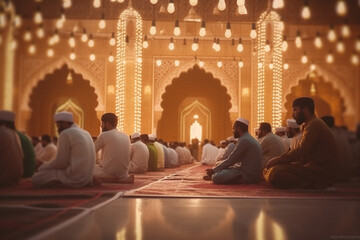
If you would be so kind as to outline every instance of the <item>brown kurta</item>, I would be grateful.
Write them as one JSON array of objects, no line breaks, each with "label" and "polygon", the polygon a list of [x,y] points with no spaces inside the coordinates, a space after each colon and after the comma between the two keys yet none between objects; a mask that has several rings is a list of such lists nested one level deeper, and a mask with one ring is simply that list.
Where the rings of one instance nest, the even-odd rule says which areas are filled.
[{"label": "brown kurta", "polygon": [[279,160],[280,164],[264,171],[265,179],[272,184],[281,188],[314,188],[322,186],[325,186],[333,181],[335,174],[335,165],[338,160],[338,153],[334,137],[328,127],[321,119],[315,118],[303,125],[303,135],[298,147],[287,152],[280,156]]}]

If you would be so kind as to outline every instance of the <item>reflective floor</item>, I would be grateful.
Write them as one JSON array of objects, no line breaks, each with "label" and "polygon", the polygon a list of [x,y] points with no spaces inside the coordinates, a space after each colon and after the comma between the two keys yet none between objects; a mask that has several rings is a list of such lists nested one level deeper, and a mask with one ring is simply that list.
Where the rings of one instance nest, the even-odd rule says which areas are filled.
[{"label": "reflective floor", "polygon": [[237,239],[274,239],[278,240],[289,239],[360,239],[360,201],[324,200],[299,200],[267,199],[200,199],[178,198],[121,198],[87,215],[69,226],[51,234],[45,239],[145,239],[152,239],[156,240],[163,239],[171,240],[182,239],[226,240]]}]

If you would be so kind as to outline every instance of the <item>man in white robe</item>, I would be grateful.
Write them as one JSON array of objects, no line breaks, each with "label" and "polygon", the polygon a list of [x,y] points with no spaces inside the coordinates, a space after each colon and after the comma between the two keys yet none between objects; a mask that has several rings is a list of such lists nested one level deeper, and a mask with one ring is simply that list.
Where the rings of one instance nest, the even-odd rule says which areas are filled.
[{"label": "man in white robe", "polygon": [[51,142],[51,139],[49,135],[44,135],[42,136],[41,137],[41,144],[43,148],[39,155],[37,157],[37,164],[41,164],[45,162],[49,162],[53,160],[56,156],[57,151],[57,147]]},{"label": "man in white robe", "polygon": [[187,164],[186,163],[186,154],[184,150],[180,145],[180,143],[176,142],[174,142],[175,148],[175,150],[178,156],[178,161],[179,165]]},{"label": "man in white robe", "polygon": [[81,187],[93,184],[92,183],[94,166],[95,166],[95,150],[91,135],[86,131],[78,127],[74,122],[72,113],[63,111],[55,114],[54,118],[59,132],[58,151],[54,160],[48,163],[45,163],[40,167],[38,172],[33,175],[32,182],[35,186],[51,186],[60,183],[70,187]]},{"label": "man in white robe", "polygon": [[131,134],[131,149],[129,167],[129,172],[132,173],[143,173],[147,172],[148,167],[149,155],[149,151],[147,146],[141,141],[139,132],[138,132]]},{"label": "man in white robe", "polygon": [[208,139],[205,139],[202,151],[201,163],[204,165],[210,165],[215,164],[216,160],[216,157],[218,153],[218,148],[214,146],[210,143]]},{"label": "man in white robe", "polygon": [[102,179],[100,180],[108,182],[129,183],[134,183],[134,175],[128,175],[129,171],[130,151],[131,150],[130,141],[129,137],[124,133],[117,130],[116,125],[117,127],[118,120],[117,116],[113,113],[105,113],[101,118],[101,122],[102,133],[100,134],[95,142],[95,148],[96,152],[102,151],[101,157],[98,164],[96,164],[94,171],[94,177]]},{"label": "man in white robe", "polygon": [[290,143],[291,141],[286,134],[286,127],[276,127],[275,130],[275,134],[281,138],[283,142],[284,146],[287,152],[290,148]]},{"label": "man in white robe", "polygon": [[157,135],[155,134],[150,134],[149,137],[150,142],[153,143],[157,151],[158,155],[158,159],[157,164],[158,162],[158,166],[157,170],[159,171],[163,171],[165,167],[165,157],[164,150],[162,144],[156,141]]},{"label": "man in white robe", "polygon": [[300,130],[300,126],[297,124],[295,119],[287,119],[287,135],[291,140],[290,145],[290,149],[294,149],[298,147],[299,146],[302,135],[302,134]]},{"label": "man in white robe", "polygon": [[170,147],[168,148],[169,152],[169,162],[167,162],[165,163],[165,167],[168,168],[176,167],[180,165],[179,162],[179,158],[177,153],[174,148],[177,147],[173,144],[175,143],[170,143]]},{"label": "man in white robe", "polygon": [[218,155],[216,157],[216,161],[221,161],[223,158],[223,156],[226,150],[227,146],[227,141],[225,140],[221,140],[220,143],[220,148],[218,150]]}]

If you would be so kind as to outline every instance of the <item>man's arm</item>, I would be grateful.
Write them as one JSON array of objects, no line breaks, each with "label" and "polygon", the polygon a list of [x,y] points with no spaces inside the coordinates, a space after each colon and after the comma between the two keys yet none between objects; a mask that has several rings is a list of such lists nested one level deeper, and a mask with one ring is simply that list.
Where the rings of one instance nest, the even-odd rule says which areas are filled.
[{"label": "man's arm", "polygon": [[39,171],[46,169],[62,169],[66,168],[69,164],[70,158],[71,157],[70,146],[69,138],[68,134],[64,133],[60,134],[58,144],[57,152],[56,156],[54,160],[48,163],[42,164],[39,169]]},{"label": "man's arm", "polygon": [[224,160],[221,164],[214,168],[214,172],[218,172],[229,167],[235,165],[233,164],[238,163],[242,161],[241,157],[247,149],[247,141],[242,140],[244,139],[239,139],[238,145],[237,146],[233,152],[232,152],[228,158]]}]

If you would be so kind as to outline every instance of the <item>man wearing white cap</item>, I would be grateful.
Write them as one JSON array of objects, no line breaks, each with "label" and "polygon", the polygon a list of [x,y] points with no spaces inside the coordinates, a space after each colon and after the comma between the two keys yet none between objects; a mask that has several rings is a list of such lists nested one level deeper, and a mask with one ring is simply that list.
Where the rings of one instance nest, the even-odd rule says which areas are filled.
[{"label": "man wearing white cap", "polygon": [[282,127],[276,127],[275,130],[275,134],[281,138],[283,142],[284,146],[287,152],[290,148],[290,140],[286,134],[286,127],[280,126]]},{"label": "man wearing white cap", "polygon": [[16,132],[20,140],[22,150],[23,154],[23,161],[22,159],[23,167],[23,173],[22,177],[27,178],[31,177],[34,173],[36,169],[36,158],[34,149],[29,137],[23,133],[17,130],[16,131],[15,122],[15,113],[10,111],[2,110],[3,111],[0,111],[1,118],[0,116],[1,125],[13,130]]},{"label": "man wearing white cap", "polygon": [[287,119],[287,135],[291,140],[290,145],[290,149],[294,149],[299,145],[302,135],[301,130],[300,132],[300,127],[296,122],[294,119]]},{"label": "man wearing white cap", "polygon": [[70,187],[81,187],[92,184],[94,165],[95,167],[95,151],[92,138],[88,132],[78,127],[74,122],[72,113],[64,111],[64,112],[55,113],[54,118],[59,133],[58,146],[58,150],[55,158],[51,162],[42,164],[39,169],[39,172],[35,173],[31,180],[35,186],[43,186],[45,187],[54,185],[60,183]]},{"label": "man wearing white cap", "polygon": [[141,133],[138,132],[131,134],[131,149],[129,167],[129,172],[132,173],[143,173],[147,172],[148,166],[149,156],[149,152],[148,148],[140,139],[140,134]]},{"label": "man wearing white cap", "polygon": [[17,184],[21,178],[23,174],[23,153],[19,137],[14,129],[7,127],[6,122],[13,122],[15,119],[15,113],[8,111],[0,110],[0,185],[8,185]]},{"label": "man wearing white cap", "polygon": [[210,165],[215,164],[217,155],[218,155],[218,148],[212,145],[208,139],[204,139],[203,147],[202,151],[201,162],[203,165]]},{"label": "man wearing white cap", "polygon": [[105,182],[132,183],[134,182],[134,175],[128,175],[129,171],[130,151],[131,150],[130,141],[129,137],[124,133],[117,130],[116,128],[118,121],[117,116],[113,113],[104,113],[101,118],[101,123],[102,133],[100,134],[95,142],[95,151],[97,152],[102,151],[101,157],[99,163],[95,167],[94,172],[94,176],[100,179]]},{"label": "man wearing white cap", "polygon": [[159,171],[163,171],[165,167],[165,156],[163,147],[160,143],[156,141],[156,134],[150,134],[149,137],[150,142],[153,143],[156,149],[158,154],[157,164],[157,170]]},{"label": "man wearing white cap", "polygon": [[[208,175],[203,178],[206,179],[211,178],[213,182],[217,184],[239,183],[255,183],[259,182],[261,178],[262,166],[262,158],[261,149],[259,144],[257,140],[251,136],[248,132],[248,127],[249,121],[243,118],[238,118],[235,122],[233,126],[233,130],[234,138],[238,138],[236,148],[230,155],[230,156],[219,165],[213,169],[206,170]],[[241,166],[234,167],[235,163],[241,163]]]},{"label": "man wearing white cap", "polygon": [[220,143],[220,148],[218,150],[218,155],[216,157],[216,161],[221,161],[224,154],[226,150],[227,146],[227,141],[225,140],[221,140]]}]

